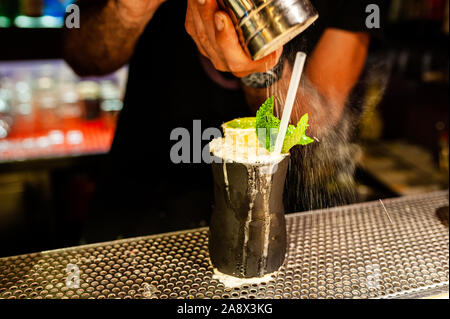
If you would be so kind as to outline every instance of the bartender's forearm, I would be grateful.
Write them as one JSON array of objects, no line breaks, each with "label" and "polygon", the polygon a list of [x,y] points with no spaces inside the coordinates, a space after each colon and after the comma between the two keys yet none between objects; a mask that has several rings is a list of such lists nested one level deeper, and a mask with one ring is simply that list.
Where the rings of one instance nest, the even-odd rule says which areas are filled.
[{"label": "bartender's forearm", "polygon": [[[309,134],[320,138],[339,121],[350,93],[358,80],[365,64],[369,42],[369,35],[362,33],[356,33],[335,29],[327,29],[323,35],[314,51],[308,59],[303,78],[297,96],[291,118],[292,125],[296,123],[304,113],[308,113],[310,118]],[[283,102],[288,90],[291,74],[292,66],[286,63],[281,79],[270,89],[256,89],[244,86],[244,90],[249,105],[254,112],[267,97],[267,93],[275,90],[274,94],[277,100],[280,112],[282,110]]]},{"label": "bartender's forearm", "polygon": [[165,0],[80,0],[76,2],[80,7],[80,28],[65,29],[63,49],[65,59],[79,75],[98,75],[110,73],[127,63],[133,52],[137,41],[147,24],[157,9]]}]

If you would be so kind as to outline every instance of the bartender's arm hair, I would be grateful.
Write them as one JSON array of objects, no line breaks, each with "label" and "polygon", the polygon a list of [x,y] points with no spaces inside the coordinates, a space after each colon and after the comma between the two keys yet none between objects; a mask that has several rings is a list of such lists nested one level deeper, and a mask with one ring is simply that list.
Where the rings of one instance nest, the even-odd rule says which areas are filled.
[{"label": "bartender's arm hair", "polygon": [[[305,71],[296,99],[291,119],[294,125],[304,113],[309,113],[310,121],[310,132],[318,137],[323,135],[339,121],[350,94],[361,74],[365,64],[370,40],[370,36],[363,32],[352,32],[328,27],[323,34],[316,47],[308,59]],[[283,107],[283,100],[286,95],[291,75],[292,65],[285,67],[282,77],[275,85],[276,89],[275,95],[283,95],[276,97],[278,104]],[[254,112],[267,96],[267,89],[254,89],[244,85],[244,91],[250,106]]]},{"label": "bartender's arm hair", "polygon": [[150,19],[158,8],[165,0],[79,0],[75,2],[80,8],[80,28],[65,29],[63,40],[63,54],[65,59],[77,74],[81,76],[94,75],[101,75],[111,73],[127,63],[133,53],[136,42]]}]

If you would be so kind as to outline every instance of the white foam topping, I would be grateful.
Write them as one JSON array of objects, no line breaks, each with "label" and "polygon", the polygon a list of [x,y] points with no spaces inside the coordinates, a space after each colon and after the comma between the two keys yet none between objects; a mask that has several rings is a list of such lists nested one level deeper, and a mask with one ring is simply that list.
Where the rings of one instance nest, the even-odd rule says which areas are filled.
[{"label": "white foam topping", "polygon": [[209,143],[210,151],[213,155],[222,159],[228,162],[233,162],[255,164],[265,164],[276,163],[282,160],[288,154],[284,154],[276,155],[272,154],[266,149],[258,145],[239,145],[234,143],[232,139],[219,137],[213,140]]}]

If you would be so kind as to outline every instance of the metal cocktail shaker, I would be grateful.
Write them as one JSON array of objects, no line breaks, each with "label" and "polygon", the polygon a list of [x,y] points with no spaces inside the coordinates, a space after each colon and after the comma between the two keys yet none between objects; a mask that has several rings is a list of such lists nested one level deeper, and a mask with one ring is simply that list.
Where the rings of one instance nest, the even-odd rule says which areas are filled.
[{"label": "metal cocktail shaker", "polygon": [[288,42],[307,28],[318,18],[318,14],[311,4],[309,0],[218,0],[218,5],[231,16],[239,36],[242,46],[252,58],[254,60],[260,59],[276,50]]}]

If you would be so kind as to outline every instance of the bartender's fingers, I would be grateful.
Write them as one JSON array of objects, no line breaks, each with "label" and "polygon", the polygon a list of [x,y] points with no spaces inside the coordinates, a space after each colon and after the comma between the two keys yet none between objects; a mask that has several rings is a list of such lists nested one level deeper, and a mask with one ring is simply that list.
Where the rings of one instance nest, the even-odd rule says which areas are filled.
[{"label": "bartender's fingers", "polygon": [[203,48],[200,52],[210,59],[216,69],[223,71],[227,71],[226,65],[224,62],[224,58],[221,54],[215,41],[214,20],[214,13],[217,8],[217,4],[212,5],[210,0],[208,4],[205,0],[202,5],[198,0],[189,0],[187,4],[191,6],[188,9],[191,15],[194,28],[194,34],[192,36],[198,47]]},{"label": "bartender's fingers", "polygon": [[194,41],[200,53],[205,56],[208,57],[208,55],[202,44],[198,41],[197,40],[195,22],[194,22],[192,6],[188,0],[188,6],[186,15],[185,26],[186,31],[191,37]]},{"label": "bartender's fingers", "polygon": [[260,72],[265,72],[273,68],[277,64],[282,52],[282,48],[259,60],[253,61],[245,52],[242,48],[239,41],[232,22],[228,15],[223,12],[219,11],[215,14],[216,34],[216,40],[222,51],[229,69],[232,73],[238,77],[243,77],[251,73]]},{"label": "bartender's fingers", "polygon": [[197,0],[193,0],[193,17],[195,25],[197,41],[202,44],[203,47],[207,53],[209,58],[213,64],[215,68],[221,71],[227,71],[226,64],[225,64],[223,55],[220,52],[220,50],[215,40],[214,14],[217,9],[217,4],[211,6],[211,1],[207,2],[207,0],[202,4]]},{"label": "bartender's fingers", "polygon": [[218,9],[217,0],[194,0],[197,4],[196,6],[199,19],[203,22],[203,24],[205,31],[208,36],[210,42],[213,46],[217,46],[216,44],[215,31],[214,16]]}]

